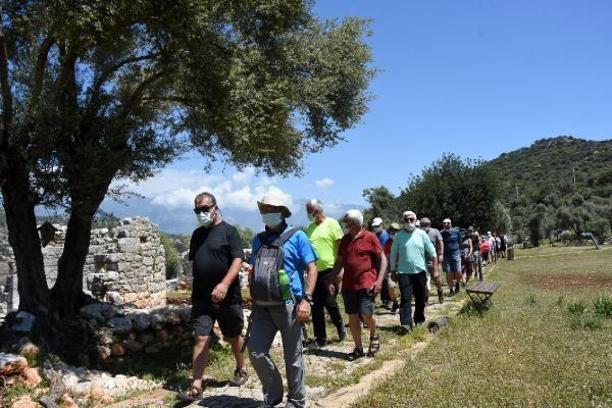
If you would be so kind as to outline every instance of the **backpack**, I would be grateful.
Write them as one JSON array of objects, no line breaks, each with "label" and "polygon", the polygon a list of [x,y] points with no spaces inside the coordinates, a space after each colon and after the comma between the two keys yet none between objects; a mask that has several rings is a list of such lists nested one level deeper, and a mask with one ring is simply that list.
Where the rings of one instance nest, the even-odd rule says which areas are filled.
[{"label": "backpack", "polygon": [[254,303],[262,305],[283,305],[285,302],[282,298],[279,280],[279,270],[284,268],[284,251],[283,244],[299,229],[294,227],[289,229],[283,233],[271,243],[266,243],[266,232],[258,234],[258,236],[261,246],[255,255],[250,289],[251,297]]}]

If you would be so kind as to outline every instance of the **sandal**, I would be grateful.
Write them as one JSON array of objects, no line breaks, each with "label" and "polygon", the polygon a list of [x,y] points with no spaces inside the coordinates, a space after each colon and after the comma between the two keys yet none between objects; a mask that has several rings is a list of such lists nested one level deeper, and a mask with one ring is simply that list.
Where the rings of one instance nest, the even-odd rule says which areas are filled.
[{"label": "sandal", "polygon": [[193,402],[202,398],[202,389],[192,384],[185,392],[179,392],[178,397],[181,401],[186,402]]},{"label": "sandal", "polygon": [[365,354],[362,349],[355,348],[352,352],[347,355],[348,362],[349,361],[354,361],[365,356]]},{"label": "sandal", "polygon": [[379,335],[375,335],[370,337],[370,342],[368,354],[373,357],[380,349],[380,340]]}]

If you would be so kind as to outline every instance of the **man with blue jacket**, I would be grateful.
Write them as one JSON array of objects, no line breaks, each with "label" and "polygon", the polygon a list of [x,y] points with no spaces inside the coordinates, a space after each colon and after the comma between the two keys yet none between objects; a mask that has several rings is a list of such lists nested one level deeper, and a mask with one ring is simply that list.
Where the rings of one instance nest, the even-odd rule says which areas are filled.
[{"label": "man with blue jacket", "polygon": [[[262,384],[265,407],[273,407],[283,401],[283,383],[280,373],[269,352],[276,333],[280,331],[282,340],[287,379],[288,391],[286,407],[306,407],[305,382],[305,370],[302,353],[301,322],[307,321],[310,317],[312,302],[312,294],[317,280],[316,257],[315,252],[306,234],[302,230],[297,230],[283,243],[283,253],[284,257],[282,266],[289,278],[289,283],[293,296],[282,305],[272,305],[254,302],[252,316],[252,320],[248,345],[250,360]],[[272,190],[257,203],[266,230],[253,239],[252,265],[263,245],[268,245],[276,240],[285,232],[290,230],[286,220],[291,214],[284,197],[280,192]]]}]

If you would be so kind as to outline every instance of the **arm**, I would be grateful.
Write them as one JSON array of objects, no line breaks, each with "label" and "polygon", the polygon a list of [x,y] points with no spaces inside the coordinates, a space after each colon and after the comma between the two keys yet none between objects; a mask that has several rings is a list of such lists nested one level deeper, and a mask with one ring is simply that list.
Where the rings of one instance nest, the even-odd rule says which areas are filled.
[{"label": "arm", "polygon": [[392,244],[388,262],[388,265],[389,269],[392,273],[397,271],[398,263],[398,253],[399,247],[397,235]]},{"label": "arm", "polygon": [[[438,262],[441,262],[443,257],[444,249],[444,244],[443,240],[440,235],[439,238],[437,242],[438,251],[437,254],[438,255],[437,258]],[[432,258],[436,258],[435,256]]]},{"label": "arm", "polygon": [[428,254],[432,260],[432,262],[434,270],[437,270],[438,266],[438,258],[436,255],[436,249],[429,238],[425,235],[424,236],[424,244],[425,250]]},{"label": "arm", "polygon": [[[306,295],[312,295],[316,282],[318,273],[314,262],[309,262],[306,267],[305,291]],[[311,306],[309,302],[304,298],[300,302],[297,308],[297,317],[299,321],[304,322],[308,321],[310,316],[311,310]]]},{"label": "arm", "polygon": [[385,277],[387,268],[387,259],[383,252],[381,251],[378,255],[378,256],[380,263],[380,267],[378,272],[377,279],[375,282],[374,287],[374,293],[375,295],[381,292],[382,288],[382,283]]},{"label": "arm", "polygon": [[232,262],[228,271],[223,279],[220,283],[216,285],[211,295],[213,302],[218,303],[225,299],[229,286],[237,279],[242,263],[242,258],[234,258]]}]

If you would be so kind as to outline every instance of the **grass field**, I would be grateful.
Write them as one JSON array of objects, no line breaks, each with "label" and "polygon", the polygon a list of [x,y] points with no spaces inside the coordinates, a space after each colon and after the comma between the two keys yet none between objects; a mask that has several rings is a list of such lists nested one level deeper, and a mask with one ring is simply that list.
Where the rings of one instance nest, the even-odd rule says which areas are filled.
[{"label": "grass field", "polygon": [[597,251],[589,248],[520,250],[514,262],[500,261],[488,280],[502,283],[502,287],[494,296],[494,307],[482,315],[467,308],[433,339],[425,351],[404,366],[398,375],[387,379],[354,406],[365,407],[612,407],[612,250]]},{"label": "grass field", "polygon": [[612,249],[597,251],[591,248],[546,248],[520,251],[515,262],[501,261],[488,279],[503,284],[494,297],[494,306],[482,315],[467,308],[433,339],[426,349],[392,378],[388,378],[354,406],[365,407],[612,407]]}]

